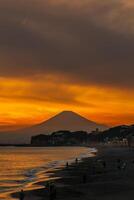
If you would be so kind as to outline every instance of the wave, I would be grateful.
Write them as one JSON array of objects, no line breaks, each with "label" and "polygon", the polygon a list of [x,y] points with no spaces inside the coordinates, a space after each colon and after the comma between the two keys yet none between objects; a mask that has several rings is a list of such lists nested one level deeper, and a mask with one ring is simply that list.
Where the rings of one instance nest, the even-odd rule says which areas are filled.
[{"label": "wave", "polygon": [[[14,179],[10,180],[9,178],[9,181],[7,176],[7,180],[0,181],[0,193],[9,192],[13,192],[21,189],[28,188],[32,187],[32,185],[38,182],[44,178],[49,179],[49,175],[46,172],[51,170],[52,171],[57,168],[63,168],[61,167],[65,166],[66,162],[73,163],[75,158],[74,155],[68,159],[61,160],[57,160],[49,161],[41,166],[30,169],[24,170],[22,174],[21,173],[20,178],[14,176]],[[86,157],[90,157],[93,156],[93,153],[96,152],[96,149],[92,148],[87,148],[87,151],[83,153],[83,152],[79,154],[77,158],[80,160]]]}]

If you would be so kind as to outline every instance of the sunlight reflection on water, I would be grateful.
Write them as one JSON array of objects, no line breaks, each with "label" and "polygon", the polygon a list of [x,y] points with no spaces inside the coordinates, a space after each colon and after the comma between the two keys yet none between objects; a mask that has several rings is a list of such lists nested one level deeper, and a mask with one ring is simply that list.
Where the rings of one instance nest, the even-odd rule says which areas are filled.
[{"label": "sunlight reflection on water", "polygon": [[9,147],[7,148],[4,147],[0,148],[0,199],[3,200],[6,193],[9,192],[15,191],[19,189],[27,187],[28,189],[36,185],[31,185],[38,180],[41,180],[49,177],[45,174],[45,171],[51,168],[64,165],[67,160],[74,160],[74,158],[79,157],[84,157],[91,156],[91,150],[90,148],[80,147],[51,147],[31,148]]}]

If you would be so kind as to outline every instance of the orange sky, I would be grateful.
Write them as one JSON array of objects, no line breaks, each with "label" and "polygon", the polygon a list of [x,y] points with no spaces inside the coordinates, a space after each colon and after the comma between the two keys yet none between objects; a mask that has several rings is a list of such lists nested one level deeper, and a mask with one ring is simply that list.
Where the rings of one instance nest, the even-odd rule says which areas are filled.
[{"label": "orange sky", "polygon": [[44,0],[0,0],[0,63],[0,130],[12,129],[27,126],[38,123],[64,110],[71,110],[80,114],[94,121],[112,126],[120,124],[134,124],[134,25],[134,5],[133,0]]},{"label": "orange sky", "polygon": [[36,77],[27,79],[21,78],[0,78],[0,120],[1,129],[9,125],[8,129],[21,126],[25,126],[38,123],[64,110],[71,110],[77,112],[91,120],[111,126],[119,124],[132,124],[134,120],[134,93],[130,90],[120,89],[109,87],[105,87],[94,85],[83,85],[71,83],[67,79],[63,81],[58,75],[51,75],[43,76],[41,75]]}]

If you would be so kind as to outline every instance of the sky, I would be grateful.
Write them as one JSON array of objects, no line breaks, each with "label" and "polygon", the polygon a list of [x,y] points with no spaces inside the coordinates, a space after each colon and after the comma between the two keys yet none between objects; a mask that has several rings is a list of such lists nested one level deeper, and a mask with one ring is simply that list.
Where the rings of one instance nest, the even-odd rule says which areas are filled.
[{"label": "sky", "polygon": [[27,126],[38,123],[49,118],[59,112],[66,110],[71,110],[79,113],[87,118],[109,126],[113,126],[123,124],[134,124],[134,25],[134,4],[133,0],[73,0],[1,0],[0,3],[0,130],[14,129]]}]

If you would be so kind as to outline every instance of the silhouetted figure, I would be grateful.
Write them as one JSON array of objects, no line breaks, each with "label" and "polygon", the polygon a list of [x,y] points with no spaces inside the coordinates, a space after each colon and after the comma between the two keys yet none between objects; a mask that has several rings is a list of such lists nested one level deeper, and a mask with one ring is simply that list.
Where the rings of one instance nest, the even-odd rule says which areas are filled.
[{"label": "silhouetted figure", "polygon": [[24,200],[25,195],[23,190],[21,190],[20,193],[20,197],[19,198],[20,200]]},{"label": "silhouetted figure", "polygon": [[67,161],[66,166],[67,169],[69,167],[69,163]]},{"label": "silhouetted figure", "polygon": [[56,186],[54,184],[50,184],[49,191],[49,200],[53,200],[56,199],[56,194],[57,194],[56,190]]},{"label": "silhouetted figure", "polygon": [[127,167],[127,162],[123,162],[122,167],[121,167],[124,171]]},{"label": "silhouetted figure", "polygon": [[54,184],[54,189],[53,194],[55,200],[57,196],[57,190],[55,185]]},{"label": "silhouetted figure", "polygon": [[118,170],[121,170],[121,159],[118,159],[117,162],[117,166]]},{"label": "silhouetted figure", "polygon": [[50,181],[46,182],[45,189],[47,193],[48,197],[49,196],[50,188],[50,182],[48,182]]},{"label": "silhouetted figure", "polygon": [[76,165],[78,163],[78,159],[76,157],[75,161]]},{"label": "silhouetted figure", "polygon": [[102,161],[103,168],[105,169],[106,167],[106,162],[104,161]]},{"label": "silhouetted figure", "polygon": [[49,191],[49,200],[53,200],[53,186],[54,185],[50,184]]},{"label": "silhouetted figure", "polygon": [[85,174],[83,174],[83,182],[84,184],[87,183],[87,175]]}]

